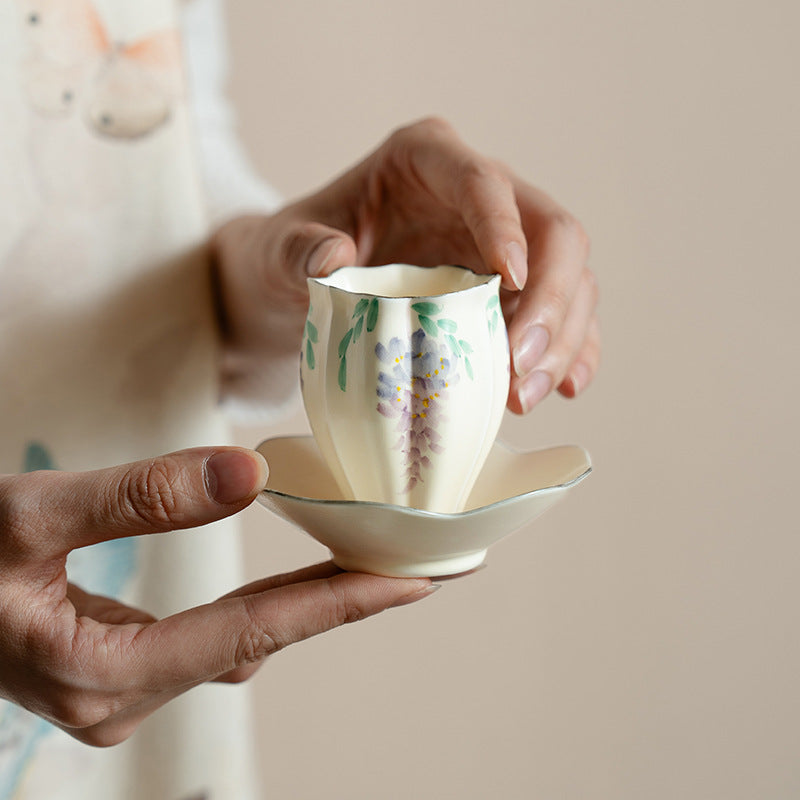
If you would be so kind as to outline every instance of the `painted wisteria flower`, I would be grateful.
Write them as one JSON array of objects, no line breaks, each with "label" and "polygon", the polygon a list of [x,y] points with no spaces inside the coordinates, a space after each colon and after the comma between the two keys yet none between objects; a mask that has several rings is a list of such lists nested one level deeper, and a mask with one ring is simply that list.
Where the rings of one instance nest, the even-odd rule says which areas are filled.
[{"label": "painted wisteria flower", "polygon": [[394,336],[386,346],[380,342],[376,347],[376,355],[388,369],[379,373],[377,392],[380,400],[376,409],[387,418],[398,418],[397,430],[400,435],[394,448],[402,451],[406,457],[406,484],[403,491],[408,492],[419,482],[423,482],[422,470],[431,466],[430,455],[443,452],[438,425],[446,420],[443,411],[449,388],[458,382],[457,361],[446,344],[426,334],[421,328],[411,336],[411,350],[407,350],[407,343]]}]

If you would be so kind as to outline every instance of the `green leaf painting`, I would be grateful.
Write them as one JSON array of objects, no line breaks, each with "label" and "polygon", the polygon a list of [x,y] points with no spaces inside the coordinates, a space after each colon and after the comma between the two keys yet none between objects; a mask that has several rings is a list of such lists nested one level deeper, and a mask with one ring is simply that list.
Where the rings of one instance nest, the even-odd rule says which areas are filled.
[{"label": "green leaf painting", "polygon": [[437,326],[431,318],[420,313],[418,317],[421,326],[426,333],[432,337],[436,337],[438,333],[438,329]]},{"label": "green leaf painting", "polygon": [[487,321],[489,330],[492,335],[494,333],[500,320],[500,301],[498,295],[493,295],[488,299],[486,306]]},{"label": "green leaf painting", "polygon": [[315,357],[311,341],[309,337],[306,342],[306,361],[309,369],[313,370],[315,367]]},{"label": "green leaf painting", "polygon": [[353,336],[354,328],[350,328],[345,334],[342,338],[339,344],[338,351],[338,357],[341,359],[345,358],[348,347]]},{"label": "green leaf painting", "polygon": [[349,346],[359,340],[365,328],[369,332],[373,331],[377,324],[380,308],[378,298],[365,298],[361,297],[356,304],[351,318],[354,322],[350,328],[344,334],[338,345],[338,356],[340,360],[338,375],[338,383],[341,390],[346,392],[347,380],[347,362],[346,358]]},{"label": "green leaf painting", "polygon": [[377,298],[373,298],[369,303],[369,307],[366,319],[366,328],[368,332],[372,332],[375,328],[377,323],[379,310],[379,302]]},{"label": "green leaf painting", "polygon": [[369,305],[369,299],[365,298],[361,298],[356,305],[352,317],[353,319],[363,315],[367,309]]},{"label": "green leaf painting", "polygon": [[431,302],[422,301],[411,305],[413,311],[420,315],[431,316],[442,312],[442,308],[440,305]]},{"label": "green leaf painting", "polygon": [[315,368],[315,356],[313,348],[313,344],[318,343],[319,336],[316,326],[312,323],[310,318],[313,310],[313,305],[309,304],[308,316],[304,327],[305,341],[305,358],[308,368],[312,370]]},{"label": "green leaf painting", "polygon": [[462,353],[462,350],[458,341],[453,335],[447,334],[445,338],[449,345],[453,353],[456,357],[460,357]]}]

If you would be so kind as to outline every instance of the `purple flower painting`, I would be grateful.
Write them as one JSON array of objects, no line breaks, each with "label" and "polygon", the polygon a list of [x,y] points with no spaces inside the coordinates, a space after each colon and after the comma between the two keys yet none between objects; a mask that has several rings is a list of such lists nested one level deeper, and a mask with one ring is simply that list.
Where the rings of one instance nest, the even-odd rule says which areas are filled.
[{"label": "purple flower painting", "polygon": [[446,420],[444,413],[449,389],[458,382],[457,359],[446,344],[429,335],[421,328],[412,334],[409,351],[408,342],[395,337],[386,345],[378,342],[375,351],[385,370],[379,373],[377,410],[387,418],[396,418],[398,422],[396,429],[399,435],[395,448],[405,453],[406,483],[403,491],[407,492],[423,481],[423,469],[431,467],[431,456],[443,452],[438,425]]}]

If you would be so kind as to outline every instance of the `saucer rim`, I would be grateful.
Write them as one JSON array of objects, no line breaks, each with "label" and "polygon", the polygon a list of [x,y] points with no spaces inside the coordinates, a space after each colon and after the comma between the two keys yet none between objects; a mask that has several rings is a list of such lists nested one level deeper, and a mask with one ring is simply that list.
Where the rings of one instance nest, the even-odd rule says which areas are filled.
[{"label": "saucer rim", "polygon": [[[593,470],[590,455],[581,445],[557,445],[529,450],[518,450],[500,441],[495,441],[494,445],[513,455],[526,455],[566,447],[576,447],[584,453],[588,466],[581,474],[566,482],[537,488],[520,494],[515,494],[480,507],[457,512],[438,512],[376,501],[364,501],[333,498],[329,499],[311,498],[265,487],[258,493],[317,505],[341,507],[378,508],[410,515],[441,519],[461,519],[482,513],[513,501],[550,491],[568,489],[585,479]],[[293,440],[308,439],[313,440],[313,435],[284,435],[266,438],[256,446],[255,450],[260,453],[260,448],[268,442],[289,439]]]}]

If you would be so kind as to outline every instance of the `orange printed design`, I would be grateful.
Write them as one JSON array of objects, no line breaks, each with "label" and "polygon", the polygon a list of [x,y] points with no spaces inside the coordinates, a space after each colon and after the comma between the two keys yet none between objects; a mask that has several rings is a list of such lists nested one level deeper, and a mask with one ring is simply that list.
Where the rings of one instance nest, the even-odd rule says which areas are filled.
[{"label": "orange printed design", "polygon": [[91,0],[16,0],[30,45],[29,53],[23,64],[23,80],[30,103],[40,113],[55,117],[79,113],[91,129],[103,136],[124,139],[139,138],[161,127],[169,118],[182,84],[182,63],[178,34],[173,30],[158,31],[142,39],[128,43],[112,41]]}]

